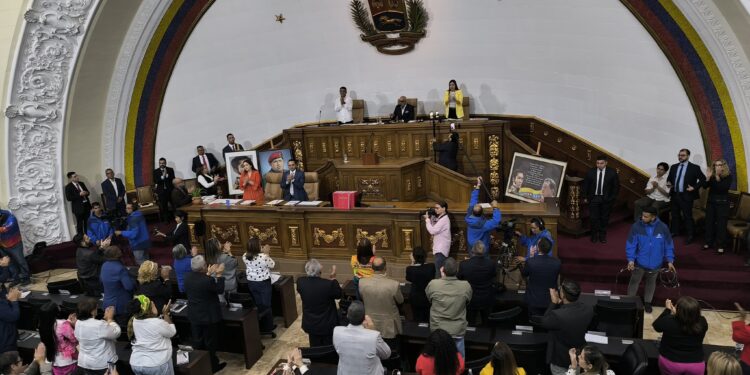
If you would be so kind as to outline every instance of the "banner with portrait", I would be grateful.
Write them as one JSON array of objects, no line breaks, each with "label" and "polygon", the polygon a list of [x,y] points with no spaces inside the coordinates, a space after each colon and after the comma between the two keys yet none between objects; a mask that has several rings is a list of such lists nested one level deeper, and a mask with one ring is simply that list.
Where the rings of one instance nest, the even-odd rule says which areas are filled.
[{"label": "banner with portrait", "polygon": [[229,190],[229,195],[239,195],[243,194],[243,190],[239,186],[239,180],[242,169],[242,162],[247,161],[256,169],[258,169],[258,160],[257,151],[251,150],[246,151],[230,152],[225,154],[226,171]]},{"label": "banner with portrait", "polygon": [[520,153],[515,153],[513,157],[511,168],[505,195],[525,202],[536,203],[544,202],[544,198],[559,198],[567,164],[568,163]]},{"label": "banner with portrait", "polygon": [[260,171],[264,185],[266,180],[266,174],[269,172],[283,173],[287,168],[287,162],[292,159],[292,153],[290,149],[276,149],[272,150],[268,150],[259,152]]}]

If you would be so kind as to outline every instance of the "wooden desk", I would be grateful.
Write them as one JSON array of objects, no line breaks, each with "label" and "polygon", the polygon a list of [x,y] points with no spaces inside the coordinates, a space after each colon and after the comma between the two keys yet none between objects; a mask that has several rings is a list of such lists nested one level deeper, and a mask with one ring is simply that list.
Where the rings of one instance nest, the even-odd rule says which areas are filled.
[{"label": "wooden desk", "polygon": [[[298,316],[294,283],[294,278],[290,276],[284,275],[273,284],[272,299],[272,312],[273,316],[279,316],[283,318],[285,327],[290,327]],[[247,279],[241,276],[238,280],[238,292],[250,293],[247,283]]]},{"label": "wooden desk", "polygon": [[[209,206],[191,205],[183,208],[188,214],[188,221],[191,228],[200,220],[206,221],[206,237],[217,237],[221,242],[230,241],[235,255],[244,254],[246,241],[252,236],[257,236],[263,244],[270,245],[274,257],[305,260],[311,258],[348,260],[353,253],[355,245],[359,238],[368,237],[377,247],[379,256],[385,256],[389,262],[400,264],[410,264],[409,256],[415,245],[430,249],[431,240],[420,214],[433,205],[429,202],[369,202],[373,207],[355,208],[351,210],[340,210],[330,207],[264,206],[254,207],[230,206]],[[541,216],[555,240],[557,233],[558,207],[552,204],[503,203],[499,205],[504,221],[513,218],[518,219],[518,230],[527,232],[529,219]],[[465,221],[466,203],[449,206],[449,215],[454,226],[452,249],[453,254],[467,254]],[[501,235],[493,232],[493,242],[497,243],[502,240]],[[192,240],[196,245],[202,246],[193,235]]]}]

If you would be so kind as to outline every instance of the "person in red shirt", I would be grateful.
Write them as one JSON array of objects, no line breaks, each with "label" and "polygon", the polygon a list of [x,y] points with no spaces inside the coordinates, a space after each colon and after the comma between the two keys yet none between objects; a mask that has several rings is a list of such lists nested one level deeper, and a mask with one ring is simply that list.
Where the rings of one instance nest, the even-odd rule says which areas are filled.
[{"label": "person in red shirt", "polygon": [[744,345],[740,358],[743,374],[750,374],[750,325],[748,325],[748,314],[746,310],[742,308],[742,306],[735,302],[735,304],[740,314],[740,319],[736,321],[732,322],[732,337],[733,341]]},{"label": "person in red shirt", "polygon": [[464,359],[458,351],[454,340],[444,329],[435,329],[429,336],[423,352],[418,358],[416,364],[416,372],[420,375],[458,375],[464,373]]}]

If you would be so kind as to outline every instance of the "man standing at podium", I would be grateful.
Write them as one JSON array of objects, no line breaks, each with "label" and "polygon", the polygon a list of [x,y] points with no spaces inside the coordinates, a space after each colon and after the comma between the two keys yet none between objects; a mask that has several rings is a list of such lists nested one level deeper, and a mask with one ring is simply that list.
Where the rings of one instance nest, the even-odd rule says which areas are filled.
[{"label": "man standing at podium", "polygon": [[340,94],[340,98],[335,102],[334,109],[337,115],[338,124],[347,124],[353,122],[352,111],[352,100],[347,94],[347,88],[343,86],[339,90]]},{"label": "man standing at podium", "polygon": [[406,102],[406,96],[402,96],[398,98],[398,103],[390,119],[397,122],[406,122],[414,120],[415,113],[414,112],[414,107]]},{"label": "man standing at podium", "polygon": [[283,199],[286,201],[307,201],[308,197],[304,187],[305,182],[304,171],[298,170],[296,160],[292,159],[288,161],[288,170],[283,173],[280,185],[283,193]]}]

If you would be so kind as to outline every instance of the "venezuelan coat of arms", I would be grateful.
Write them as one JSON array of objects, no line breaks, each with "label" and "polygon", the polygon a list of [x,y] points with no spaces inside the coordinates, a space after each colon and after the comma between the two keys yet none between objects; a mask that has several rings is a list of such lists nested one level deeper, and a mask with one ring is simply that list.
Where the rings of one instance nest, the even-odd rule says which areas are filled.
[{"label": "venezuelan coat of arms", "polygon": [[355,24],[362,34],[360,36],[362,40],[371,44],[381,53],[392,55],[404,54],[414,49],[415,44],[425,36],[429,18],[422,0],[367,0],[367,5],[361,0],[352,0],[350,4],[351,15]]}]

